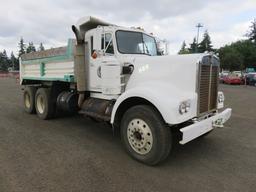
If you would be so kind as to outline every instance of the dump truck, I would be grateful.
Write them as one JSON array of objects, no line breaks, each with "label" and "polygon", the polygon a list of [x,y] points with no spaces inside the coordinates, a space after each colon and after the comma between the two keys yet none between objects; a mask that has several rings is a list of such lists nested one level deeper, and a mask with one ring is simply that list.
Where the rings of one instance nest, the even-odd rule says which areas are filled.
[{"label": "dump truck", "polygon": [[125,149],[131,157],[145,164],[155,165],[165,160],[173,148],[174,141],[183,145],[197,138],[203,137],[217,127],[221,127],[231,117],[232,108],[224,109],[224,94],[218,90],[218,79],[220,62],[217,56],[211,53],[180,55],[163,55],[159,53],[155,37],[140,28],[123,27],[103,21],[94,17],[82,17],[72,28],[75,38],[68,40],[67,46],[49,49],[44,51],[34,52],[22,55],[20,61],[20,83],[23,88],[23,98],[25,111],[30,114],[36,113],[39,118],[44,120],[53,118],[62,114],[80,114],[98,121],[107,122],[112,126],[114,132],[118,132]]}]

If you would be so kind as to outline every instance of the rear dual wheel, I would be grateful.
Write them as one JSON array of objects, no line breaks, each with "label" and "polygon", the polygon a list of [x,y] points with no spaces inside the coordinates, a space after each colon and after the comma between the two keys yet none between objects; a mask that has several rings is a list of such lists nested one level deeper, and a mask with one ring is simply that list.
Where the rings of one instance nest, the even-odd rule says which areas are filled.
[{"label": "rear dual wheel", "polygon": [[30,86],[26,86],[28,87],[25,87],[23,94],[23,98],[24,108],[26,112],[30,114],[34,114],[36,112],[35,107],[35,101],[36,87]]},{"label": "rear dual wheel", "polygon": [[23,98],[24,108],[27,113],[32,114],[37,113],[38,117],[42,119],[48,119],[52,118],[55,114],[56,105],[56,101],[55,97],[52,97],[51,94],[51,89],[49,88],[38,88],[34,86],[26,86],[23,93]]},{"label": "rear dual wheel", "polygon": [[36,93],[35,98],[35,106],[36,112],[39,118],[44,120],[52,118],[55,114],[56,104],[54,98],[51,98],[51,89],[49,88],[39,88]]}]

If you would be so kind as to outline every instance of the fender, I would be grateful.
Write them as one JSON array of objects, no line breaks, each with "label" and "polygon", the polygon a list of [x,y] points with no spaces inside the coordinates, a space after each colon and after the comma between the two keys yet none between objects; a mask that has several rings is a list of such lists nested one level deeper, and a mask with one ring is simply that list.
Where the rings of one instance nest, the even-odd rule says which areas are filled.
[{"label": "fender", "polygon": [[[127,90],[117,99],[112,111],[111,118],[111,123],[113,124],[115,119],[116,113],[120,105],[126,100],[133,97],[137,97],[142,98],[148,101],[157,108],[166,123],[172,125],[181,123],[186,121],[196,116],[197,114],[197,94],[194,92],[185,92],[180,90],[173,85],[162,82],[149,82],[138,85],[140,86],[131,88]],[[180,103],[187,100],[191,100],[191,107],[189,112],[182,115],[179,112],[179,107]]]}]

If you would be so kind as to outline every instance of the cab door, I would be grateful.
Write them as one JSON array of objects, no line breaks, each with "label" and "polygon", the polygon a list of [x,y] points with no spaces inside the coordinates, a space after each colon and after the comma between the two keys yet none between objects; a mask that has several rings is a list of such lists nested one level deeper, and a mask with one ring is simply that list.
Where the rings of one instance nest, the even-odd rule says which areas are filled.
[{"label": "cab door", "polygon": [[102,89],[101,82],[101,74],[100,76],[101,65],[103,57],[98,55],[95,59],[95,57],[93,57],[94,52],[96,51],[96,52],[100,50],[101,49],[100,42],[100,35],[96,29],[95,32],[90,35],[91,34],[88,34],[87,41],[88,41],[89,49],[89,67],[88,72],[89,70],[88,79],[88,87],[89,91],[96,92],[102,92],[101,87]]},{"label": "cab door", "polygon": [[[97,42],[95,36],[90,36],[89,43],[90,50],[89,69],[89,90],[95,92],[101,93],[107,95],[116,95],[121,93],[121,67],[120,63],[115,56],[114,42],[113,33],[106,31],[104,33],[100,33],[97,37]],[[100,39],[100,44],[99,42]]]},{"label": "cab door", "polygon": [[122,71],[121,64],[117,59],[115,55],[114,36],[111,32],[106,31],[102,36],[102,50],[104,51],[104,55],[101,66],[102,89],[102,93],[106,95],[117,95],[121,94],[123,85],[122,84],[122,74],[121,76]]}]

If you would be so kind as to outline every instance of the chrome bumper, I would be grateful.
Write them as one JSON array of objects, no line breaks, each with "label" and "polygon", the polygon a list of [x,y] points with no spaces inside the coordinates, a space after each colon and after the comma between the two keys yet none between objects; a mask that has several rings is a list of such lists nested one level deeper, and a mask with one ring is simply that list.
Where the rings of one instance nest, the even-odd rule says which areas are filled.
[{"label": "chrome bumper", "polygon": [[181,129],[180,130],[182,133],[182,140],[178,143],[182,144],[185,144],[194,139],[210,131],[215,127],[222,127],[225,122],[230,118],[232,112],[232,108],[228,108],[222,112],[215,115],[209,118],[193,124],[188,126]]}]

